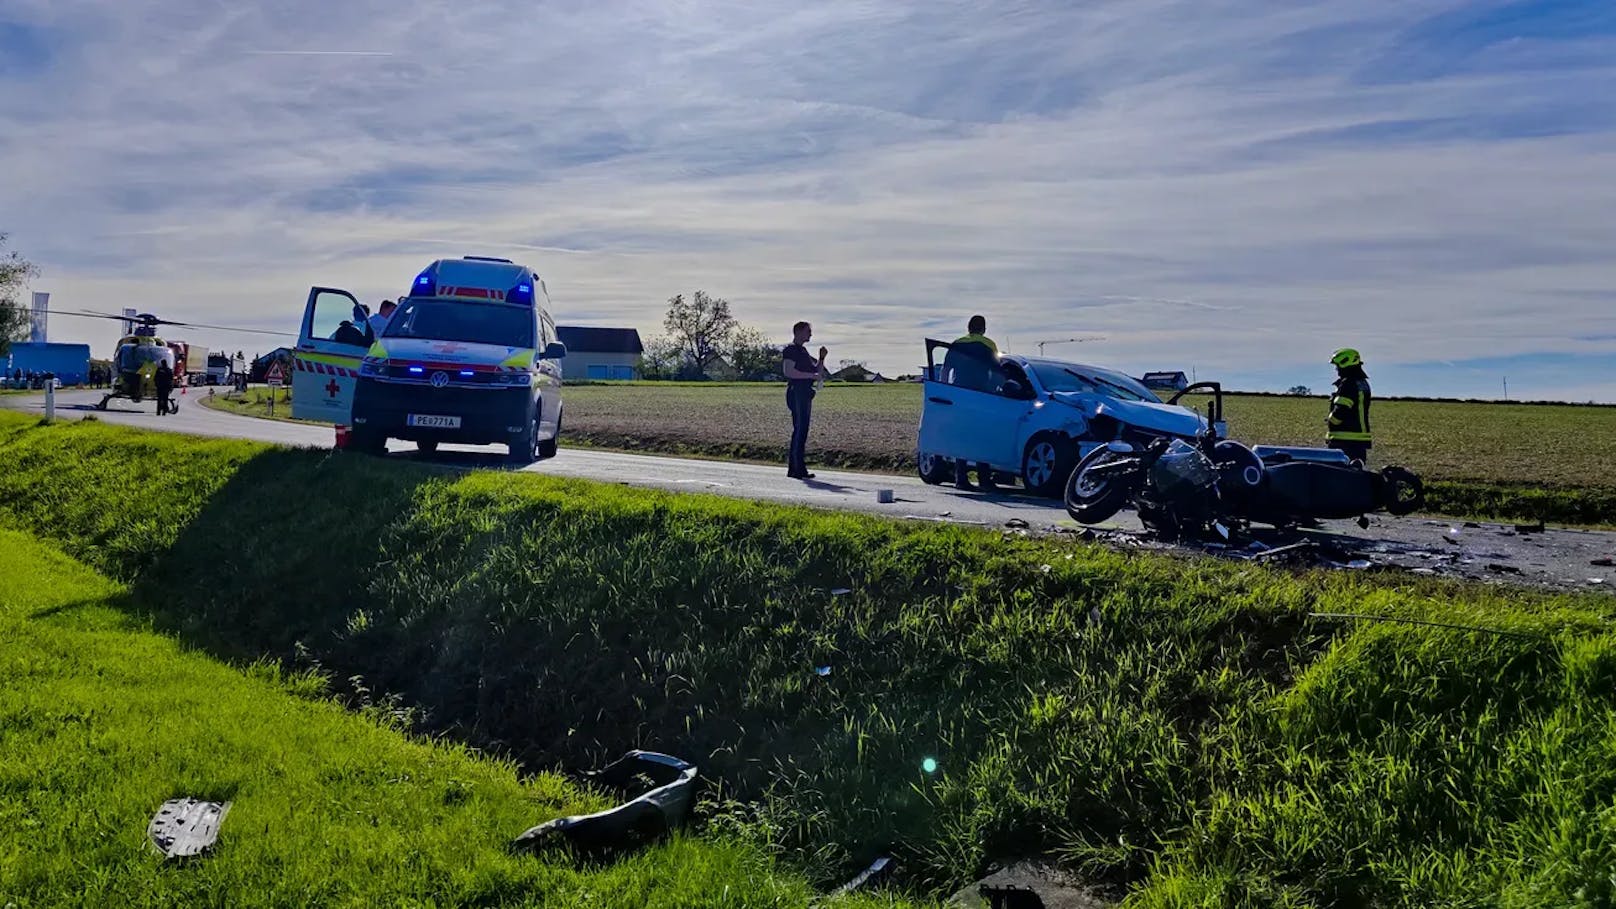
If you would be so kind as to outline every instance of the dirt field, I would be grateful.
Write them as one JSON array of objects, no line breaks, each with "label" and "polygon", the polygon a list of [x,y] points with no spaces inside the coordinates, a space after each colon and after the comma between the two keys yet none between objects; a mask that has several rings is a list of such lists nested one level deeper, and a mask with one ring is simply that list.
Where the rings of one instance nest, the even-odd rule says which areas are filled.
[{"label": "dirt field", "polygon": [[[1382,401],[1375,404],[1376,462],[1405,464],[1429,478],[1616,490],[1616,408],[1597,407]],[[783,456],[790,425],[782,386],[735,384],[685,385],[636,384],[569,387],[566,391],[567,436],[614,447],[775,459]],[[826,387],[816,399],[809,455],[817,463],[852,467],[911,468],[922,394],[916,384]],[[1325,409],[1324,398],[1232,396],[1225,400],[1231,435],[1251,443],[1321,444]]]}]

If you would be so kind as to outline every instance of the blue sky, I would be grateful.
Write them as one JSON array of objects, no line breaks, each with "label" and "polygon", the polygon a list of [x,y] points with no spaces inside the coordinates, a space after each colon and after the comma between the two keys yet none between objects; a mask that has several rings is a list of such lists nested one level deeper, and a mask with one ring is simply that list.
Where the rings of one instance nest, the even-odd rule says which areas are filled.
[{"label": "blue sky", "polygon": [[[466,254],[510,255],[545,275],[561,323],[632,325],[655,335],[667,296],[700,288],[729,299],[742,320],[781,337],[795,318],[810,318],[835,359],[860,358],[890,373],[913,368],[925,334],[951,335],[971,312],[984,312],[1002,346],[1031,353],[1039,340],[1101,334],[1106,340],[1048,349],[1126,369],[1188,368],[1242,387],[1327,386],[1329,351],[1344,343],[1362,348],[1382,394],[1497,395],[1507,373],[1512,396],[1616,400],[1616,10],[1609,0],[1462,3],[1443,0],[1125,0],[906,4],[871,0],[491,3],[403,0],[387,3],[0,0],[0,231],[40,266],[55,309],[142,307],[172,318],[270,328],[293,326],[310,284],[345,286],[370,301],[396,295],[432,257]],[[52,335],[107,347],[112,332],[58,317]],[[195,333],[204,345],[261,348],[259,338]]]}]

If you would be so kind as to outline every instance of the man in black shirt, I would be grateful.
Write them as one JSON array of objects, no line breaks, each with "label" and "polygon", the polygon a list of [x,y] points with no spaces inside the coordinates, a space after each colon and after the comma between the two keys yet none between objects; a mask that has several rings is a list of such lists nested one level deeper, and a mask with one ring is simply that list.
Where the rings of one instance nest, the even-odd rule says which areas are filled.
[{"label": "man in black shirt", "polygon": [[827,376],[824,365],[827,349],[821,346],[817,360],[810,355],[805,345],[811,340],[811,324],[805,321],[793,325],[793,343],[782,350],[782,370],[787,382],[787,404],[792,417],[793,428],[788,459],[788,476],[806,480],[815,476],[806,469],[805,448],[809,428],[816,381]]}]

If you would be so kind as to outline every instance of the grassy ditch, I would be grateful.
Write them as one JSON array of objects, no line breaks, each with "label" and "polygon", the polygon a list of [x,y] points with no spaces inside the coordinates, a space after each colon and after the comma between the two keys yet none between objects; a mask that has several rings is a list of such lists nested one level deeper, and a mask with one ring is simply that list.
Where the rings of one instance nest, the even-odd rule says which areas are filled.
[{"label": "grassy ditch", "polygon": [[[776,850],[823,884],[889,851],[915,887],[941,889],[964,883],[995,859],[1047,855],[1138,906],[1603,905],[1616,897],[1616,641],[1611,598],[1558,598],[1388,576],[1299,575],[1222,563],[1119,554],[1102,548],[521,475],[447,476],[426,466],[75,424],[46,427],[0,414],[0,520],[43,534],[134,587],[156,626],[229,659],[279,658],[291,672],[314,663],[419,710],[421,728],[502,753],[533,769],[591,763],[635,744],[690,756],[716,786],[701,814],[707,834]],[[1310,613],[1359,613],[1442,622],[1486,631],[1310,617]]]},{"label": "grassy ditch", "polygon": [[[558,848],[521,856],[505,848],[510,838],[538,820],[605,808],[607,801],[548,773],[519,780],[516,769],[453,744],[411,741],[397,730],[401,716],[380,703],[349,713],[328,695],[326,677],[314,671],[287,673],[268,661],[235,670],[153,632],[133,614],[125,589],[23,534],[0,530],[0,747],[0,900],[7,906],[305,906],[410,904],[544,906],[807,906],[814,892],[799,878],[781,875],[755,848],[676,837],[616,865],[577,865]],[[163,865],[145,840],[146,823],[164,799],[186,796],[232,801],[215,854],[179,872]]]}]

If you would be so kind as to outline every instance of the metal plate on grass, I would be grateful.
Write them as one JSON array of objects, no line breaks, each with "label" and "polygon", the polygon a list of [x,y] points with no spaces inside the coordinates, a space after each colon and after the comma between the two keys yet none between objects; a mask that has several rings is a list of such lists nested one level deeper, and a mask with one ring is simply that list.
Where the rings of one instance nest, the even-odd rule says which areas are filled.
[{"label": "metal plate on grass", "polygon": [[148,834],[152,842],[166,858],[181,858],[199,855],[209,850],[217,839],[220,827],[231,804],[205,801],[189,798],[168,800],[161,806],[149,825]]}]

